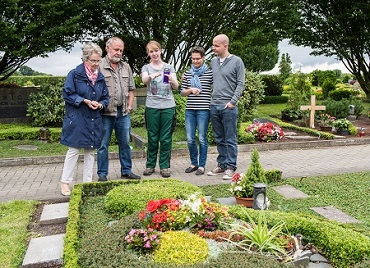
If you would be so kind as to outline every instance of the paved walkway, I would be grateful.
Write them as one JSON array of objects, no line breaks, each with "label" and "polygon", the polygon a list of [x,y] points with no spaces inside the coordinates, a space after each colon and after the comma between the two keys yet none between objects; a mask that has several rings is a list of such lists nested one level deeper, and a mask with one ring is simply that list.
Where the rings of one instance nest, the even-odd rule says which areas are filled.
[{"label": "paved walkway", "polygon": [[[265,169],[278,169],[283,171],[283,178],[310,176],[315,175],[337,174],[364,171],[370,171],[370,142],[357,145],[333,146],[320,148],[313,146],[309,149],[297,149],[259,150],[260,158],[262,165]],[[60,193],[60,186],[59,182],[63,166],[63,162],[55,163],[31,165],[0,166],[0,202],[18,199],[57,200],[68,200],[68,197],[63,197]],[[172,158],[171,165],[171,169],[172,177],[187,181],[196,185],[207,185],[223,183],[228,183],[231,181],[225,181],[219,176],[210,177],[206,175],[200,176],[193,174],[187,174],[183,172],[189,165],[189,160],[185,150],[185,155],[178,154]],[[240,147],[238,159],[238,172],[244,172],[250,163],[251,148]],[[108,177],[111,180],[116,179],[120,179],[120,168],[118,160],[114,159],[110,161],[110,173]],[[133,161],[133,172],[141,175],[145,167],[145,158],[135,158]],[[208,158],[206,170],[213,168],[216,164],[216,153],[215,148],[210,148]],[[82,162],[79,162],[75,183],[80,183],[82,176]],[[160,177],[158,168],[155,173],[149,178]],[[97,180],[96,171],[96,166],[94,167],[94,180]]]}]

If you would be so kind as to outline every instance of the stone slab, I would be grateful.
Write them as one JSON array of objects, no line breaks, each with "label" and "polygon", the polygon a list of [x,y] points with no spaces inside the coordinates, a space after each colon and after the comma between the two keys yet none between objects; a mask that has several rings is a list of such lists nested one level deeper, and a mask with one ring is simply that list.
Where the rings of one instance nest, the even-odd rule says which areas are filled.
[{"label": "stone slab", "polygon": [[360,223],[360,221],[346,214],[340,210],[332,206],[329,206],[325,207],[315,207],[309,208],[315,211],[317,213],[328,219],[337,221],[343,223]]},{"label": "stone slab", "polygon": [[296,199],[307,198],[308,196],[308,195],[299,190],[294,187],[290,185],[283,185],[281,186],[277,186],[272,188],[284,197],[284,198],[289,199]]},{"label": "stone slab", "polygon": [[229,197],[227,198],[217,198],[217,200],[218,200],[220,204],[225,205],[236,205],[236,202],[235,197]]},{"label": "stone slab", "polygon": [[37,146],[31,145],[17,145],[19,146],[14,146],[14,148],[22,150],[37,150],[38,148]]},{"label": "stone slab", "polygon": [[317,140],[318,138],[319,137],[311,136],[288,136],[286,135],[283,137],[288,139],[295,140]]},{"label": "stone slab", "polygon": [[65,234],[57,234],[59,235],[45,236],[46,237],[33,238],[31,239],[27,250],[22,264],[22,268],[48,267],[53,267],[53,265],[59,265],[63,263],[62,258],[63,251],[64,239]]},{"label": "stone slab", "polygon": [[67,222],[68,216],[68,211],[69,205],[68,201],[63,203],[58,203],[46,205],[44,207],[42,213],[40,217],[40,224],[43,225],[61,223]]}]

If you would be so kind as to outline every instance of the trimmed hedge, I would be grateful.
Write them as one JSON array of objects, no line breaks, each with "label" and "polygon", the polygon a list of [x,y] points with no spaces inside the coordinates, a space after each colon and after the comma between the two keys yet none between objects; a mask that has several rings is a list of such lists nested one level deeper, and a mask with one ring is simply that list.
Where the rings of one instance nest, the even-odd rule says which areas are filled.
[{"label": "trimmed hedge", "polygon": [[106,195],[105,205],[107,210],[115,216],[119,218],[123,216],[129,215],[136,211],[145,209],[148,201],[166,198],[171,198],[186,199],[191,194],[195,192],[203,192],[200,188],[187,182],[173,179],[160,179],[156,180],[144,180],[139,183],[134,183],[127,185],[118,186],[108,192]]},{"label": "trimmed hedge", "polygon": [[[370,258],[370,238],[353,230],[346,228],[333,221],[326,220],[322,218],[300,214],[269,211],[265,211],[268,224],[271,227],[282,221],[284,222],[289,233],[296,234],[302,234],[305,241],[314,244],[324,255],[328,257],[333,264],[337,267],[348,267],[362,261],[366,258]],[[229,212],[238,218],[244,220],[248,220],[247,214],[257,221],[259,211],[254,210],[239,206],[229,208]]]}]

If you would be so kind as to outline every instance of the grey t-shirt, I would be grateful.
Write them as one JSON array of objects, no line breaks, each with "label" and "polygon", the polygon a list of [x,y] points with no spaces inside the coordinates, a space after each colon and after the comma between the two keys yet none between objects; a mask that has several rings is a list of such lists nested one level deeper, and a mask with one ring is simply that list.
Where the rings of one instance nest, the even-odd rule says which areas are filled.
[{"label": "grey t-shirt", "polygon": [[[162,109],[175,107],[175,102],[171,86],[168,82],[167,84],[163,83],[163,75],[156,78],[150,82],[147,86],[146,107],[153,108]],[[157,73],[158,72],[163,73],[164,68],[169,68],[171,73],[176,73],[174,67],[164,62],[164,67],[161,69],[155,69],[149,64],[144,65],[142,68],[141,73],[147,72],[149,75],[153,73]]]}]

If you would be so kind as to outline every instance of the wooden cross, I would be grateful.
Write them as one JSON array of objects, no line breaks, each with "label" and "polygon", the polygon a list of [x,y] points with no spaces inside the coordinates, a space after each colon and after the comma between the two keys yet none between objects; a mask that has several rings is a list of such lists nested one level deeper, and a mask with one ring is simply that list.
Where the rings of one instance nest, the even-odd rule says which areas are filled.
[{"label": "wooden cross", "polygon": [[326,106],[316,106],[316,104],[315,95],[311,95],[311,101],[310,106],[302,106],[301,105],[300,110],[310,110],[310,126],[311,128],[315,128],[314,123],[315,115],[315,111],[318,110],[326,110]]}]

